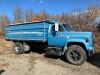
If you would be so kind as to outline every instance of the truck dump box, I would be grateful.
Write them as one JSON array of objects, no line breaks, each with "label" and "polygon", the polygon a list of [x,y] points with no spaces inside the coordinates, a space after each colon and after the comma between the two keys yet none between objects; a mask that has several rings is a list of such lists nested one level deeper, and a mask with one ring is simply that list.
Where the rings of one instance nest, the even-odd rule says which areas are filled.
[{"label": "truck dump box", "polygon": [[7,26],[5,32],[5,38],[6,40],[15,41],[13,40],[17,41],[15,40],[24,41],[47,41],[48,33],[49,25],[51,25],[55,23],[48,21],[50,22],[46,21],[40,21],[40,22],[26,23],[22,24],[10,25]]}]

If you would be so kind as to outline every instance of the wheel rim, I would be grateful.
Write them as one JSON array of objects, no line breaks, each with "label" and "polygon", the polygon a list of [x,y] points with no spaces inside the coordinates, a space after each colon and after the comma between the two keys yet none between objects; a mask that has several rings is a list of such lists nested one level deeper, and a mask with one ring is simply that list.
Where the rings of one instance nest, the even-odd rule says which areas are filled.
[{"label": "wheel rim", "polygon": [[20,47],[18,46],[15,47],[15,52],[19,52],[20,51]]},{"label": "wheel rim", "polygon": [[70,59],[75,62],[77,62],[81,60],[81,54],[77,51],[71,51],[69,54]]}]

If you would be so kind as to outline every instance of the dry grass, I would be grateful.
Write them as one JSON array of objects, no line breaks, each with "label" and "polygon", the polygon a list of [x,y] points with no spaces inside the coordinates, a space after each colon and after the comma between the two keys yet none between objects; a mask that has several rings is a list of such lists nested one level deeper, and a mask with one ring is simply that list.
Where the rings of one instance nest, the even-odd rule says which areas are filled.
[{"label": "dry grass", "polygon": [[6,67],[9,66],[9,63],[2,63],[1,65]]},{"label": "dry grass", "polygon": [[11,54],[12,53],[10,49],[11,47],[12,42],[7,41],[2,37],[0,37],[0,55]]},{"label": "dry grass", "polygon": [[94,45],[96,49],[96,52],[100,52],[100,33],[94,33]]},{"label": "dry grass", "polygon": [[7,41],[2,37],[0,37],[0,45],[1,47],[5,47],[6,48],[11,47],[12,42],[8,41]]}]

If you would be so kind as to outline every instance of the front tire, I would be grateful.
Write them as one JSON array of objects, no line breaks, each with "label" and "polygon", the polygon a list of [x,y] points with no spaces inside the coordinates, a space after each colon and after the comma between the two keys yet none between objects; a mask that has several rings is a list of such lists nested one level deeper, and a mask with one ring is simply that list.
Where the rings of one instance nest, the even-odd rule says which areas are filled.
[{"label": "front tire", "polygon": [[65,57],[69,63],[76,65],[80,65],[84,63],[86,61],[87,57],[85,50],[80,46],[76,45],[73,45],[69,46],[67,50],[65,52]]},{"label": "front tire", "polygon": [[24,48],[22,43],[18,42],[14,42],[12,49],[15,54],[20,54],[24,53]]}]

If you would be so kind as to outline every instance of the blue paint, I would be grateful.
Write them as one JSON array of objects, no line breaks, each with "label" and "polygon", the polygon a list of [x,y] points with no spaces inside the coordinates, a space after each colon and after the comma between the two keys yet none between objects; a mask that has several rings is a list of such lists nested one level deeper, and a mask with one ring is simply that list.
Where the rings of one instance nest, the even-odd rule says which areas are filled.
[{"label": "blue paint", "polygon": [[[65,28],[61,23],[60,25],[58,26],[62,28],[59,28],[59,32],[58,30],[57,32],[52,30],[54,25],[55,25],[55,21],[42,21],[40,22],[26,23],[24,24],[10,25],[6,27],[5,38],[8,40],[15,41],[13,40],[22,41],[38,41],[47,42],[48,44],[48,46],[57,47],[61,47],[63,49],[62,54],[62,56],[67,48],[68,43],[72,42],[70,43],[72,43],[76,42],[84,44],[84,47],[85,45],[87,51],[89,54],[90,56],[90,51],[93,51],[93,42],[92,33],[90,32],[75,32],[69,31],[69,29],[69,28]],[[87,39],[88,41],[88,42],[86,41]],[[67,29],[68,29],[67,31],[66,29]],[[61,29],[63,30],[60,30]]]},{"label": "blue paint", "polygon": [[28,40],[35,41],[33,40],[37,41],[35,40],[46,41],[47,39],[49,25],[48,24],[50,23],[41,22],[38,22],[34,23],[30,23],[22,24],[14,25],[10,25],[6,27],[6,37],[5,35],[6,39],[11,40],[22,40],[20,41],[24,40]]}]

